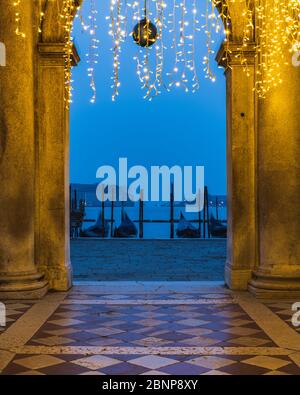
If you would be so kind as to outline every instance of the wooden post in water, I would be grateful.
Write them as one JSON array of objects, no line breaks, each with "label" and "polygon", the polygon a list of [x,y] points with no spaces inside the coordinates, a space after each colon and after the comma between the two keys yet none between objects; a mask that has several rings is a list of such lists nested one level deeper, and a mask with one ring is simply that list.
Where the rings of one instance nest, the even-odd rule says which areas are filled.
[{"label": "wooden post in water", "polygon": [[72,231],[72,214],[71,216],[72,212],[72,187],[70,183],[69,188],[69,228],[70,238],[73,238]]},{"label": "wooden post in water", "polygon": [[218,208],[219,203],[218,200],[218,196],[216,196],[216,202],[215,200],[216,208],[216,218],[218,221],[219,217]]},{"label": "wooden post in water", "polygon": [[174,185],[172,182],[171,186],[170,201],[170,238],[173,239],[174,237]]},{"label": "wooden post in water", "polygon": [[203,215],[203,237],[205,240],[206,236],[206,197],[205,188],[204,190],[204,198]]},{"label": "wooden post in water", "polygon": [[201,212],[199,207],[198,218],[198,226],[199,238],[201,238]]},{"label": "wooden post in water", "polygon": [[123,222],[125,217],[124,205],[124,201],[122,201],[121,204],[121,222]]},{"label": "wooden post in water", "polygon": [[111,238],[113,237],[114,225],[114,202],[115,196],[114,185],[113,187],[112,192],[111,209],[111,218],[110,225],[111,223],[110,230],[110,234]]},{"label": "wooden post in water", "polygon": [[207,186],[205,186],[204,193],[206,197],[206,210],[207,224],[207,228],[208,238],[212,237],[211,236],[210,231],[210,227],[209,210],[209,203],[208,194],[208,190]]},{"label": "wooden post in water", "polygon": [[74,193],[74,210],[78,209],[77,208],[77,191],[75,188]]},{"label": "wooden post in water", "polygon": [[143,238],[143,230],[144,214],[144,210],[143,195],[143,191],[142,189],[140,193],[139,210],[139,238]]},{"label": "wooden post in water", "polygon": [[72,187],[70,183],[69,188],[69,207],[71,213],[72,207]]},{"label": "wooden post in water", "polygon": [[105,236],[105,210],[104,212],[105,208],[104,195],[104,189],[102,192],[102,210],[101,215],[102,231],[102,238],[106,237]]}]

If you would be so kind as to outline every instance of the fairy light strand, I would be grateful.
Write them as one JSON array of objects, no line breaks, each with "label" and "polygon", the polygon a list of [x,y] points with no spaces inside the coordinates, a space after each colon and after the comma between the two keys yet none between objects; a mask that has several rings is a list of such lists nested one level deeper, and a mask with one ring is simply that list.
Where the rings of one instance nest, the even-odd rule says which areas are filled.
[{"label": "fairy light strand", "polygon": [[63,28],[64,32],[65,42],[65,52],[64,56],[65,64],[64,70],[65,78],[65,98],[66,106],[68,109],[72,100],[72,69],[73,47],[73,40],[72,36],[73,20],[76,10],[76,7],[73,0],[64,0],[63,2],[62,9],[60,15]]},{"label": "fairy light strand", "polygon": [[98,12],[96,8],[95,0],[90,0],[90,6],[89,23],[90,21],[89,30],[90,37],[89,50],[87,56],[88,72],[88,76],[90,80],[90,87],[92,92],[92,96],[90,100],[91,103],[95,103],[97,92],[96,94],[95,73],[95,68],[98,63],[99,56],[98,51],[99,41],[96,36],[98,27],[97,22],[97,16]]},{"label": "fairy light strand", "polygon": [[13,6],[15,9],[15,31],[16,35],[21,37],[25,39],[26,35],[21,29],[21,17],[20,12],[21,4],[21,0],[14,0],[13,2]]},{"label": "fairy light strand", "polygon": [[[154,17],[151,4],[155,4],[155,21],[158,31],[158,38],[154,48],[139,48],[135,57],[137,75],[145,92],[144,97],[150,100],[164,90],[168,91],[175,87],[181,87],[186,91],[196,92],[200,85],[198,75],[198,60],[196,43],[200,35],[204,33],[206,40],[206,54],[203,60],[204,75],[212,81],[216,81],[213,69],[215,38],[221,35],[224,40],[223,64],[227,67],[231,67],[232,56],[231,49],[231,27],[230,8],[232,3],[239,3],[244,10],[239,20],[242,27],[241,43],[234,54],[235,62],[239,61],[246,75],[250,75],[248,61],[249,45],[256,55],[255,82],[254,90],[263,99],[271,89],[275,88],[284,81],[284,68],[287,63],[286,58],[288,51],[292,53],[300,49],[300,0],[207,0],[202,9],[196,0],[110,0],[109,33],[112,37],[113,68],[112,85],[113,90],[112,99],[116,101],[120,86],[120,63],[122,43],[130,36],[128,23],[131,19],[133,26],[140,21],[142,11],[150,18]],[[60,23],[63,27],[65,43],[65,100],[68,107],[71,102],[72,92],[72,71],[73,41],[72,36],[73,18],[79,8],[74,0],[63,0],[59,13]],[[96,0],[90,0],[89,22],[87,26],[80,15],[83,30],[91,34],[87,60],[92,96],[90,100],[93,104],[96,99],[95,68],[98,62],[98,47],[99,41],[96,36],[97,24]],[[22,30],[22,0],[13,0],[12,4],[15,9],[15,34],[23,38],[27,37]],[[173,66],[169,72],[165,65],[165,54],[168,49],[174,54]],[[44,17],[44,11],[40,6],[38,30],[41,34]],[[171,48],[166,48],[164,38],[171,34]],[[164,76],[168,76],[168,84],[164,83]],[[57,8],[61,4],[56,0]],[[165,11],[168,16],[166,21]]]}]

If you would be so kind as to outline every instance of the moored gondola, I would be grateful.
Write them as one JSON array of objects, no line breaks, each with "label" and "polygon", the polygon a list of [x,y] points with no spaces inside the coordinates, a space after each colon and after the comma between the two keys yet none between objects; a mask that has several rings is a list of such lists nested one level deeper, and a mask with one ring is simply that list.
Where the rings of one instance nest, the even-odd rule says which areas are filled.
[{"label": "moored gondola", "polygon": [[138,230],[137,232],[137,228],[135,225],[131,220],[128,215],[124,212],[122,216],[122,221],[119,227],[116,228],[114,233],[114,237],[124,238],[135,237],[137,236]]},{"label": "moored gondola", "polygon": [[190,221],[187,220],[181,212],[180,215],[180,220],[179,220],[176,232],[177,237],[182,238],[195,238],[199,237],[199,230],[195,227],[193,225]]},{"label": "moored gondola", "polygon": [[225,238],[227,237],[227,226],[223,224],[220,220],[217,220],[212,214],[210,217],[210,233],[212,237]]},{"label": "moored gondola", "polygon": [[109,232],[109,228],[110,228],[108,221],[104,220],[104,230],[103,228],[102,211],[100,211],[98,218],[95,224],[86,229],[81,231],[80,233],[80,237],[107,237]]}]

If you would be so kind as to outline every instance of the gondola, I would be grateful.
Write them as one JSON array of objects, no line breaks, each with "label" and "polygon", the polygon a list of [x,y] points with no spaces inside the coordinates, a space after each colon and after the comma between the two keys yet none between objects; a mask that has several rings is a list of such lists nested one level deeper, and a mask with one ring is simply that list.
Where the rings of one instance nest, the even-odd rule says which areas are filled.
[{"label": "gondola", "polygon": [[210,233],[212,237],[226,238],[227,236],[227,226],[223,224],[220,220],[218,220],[212,215],[211,214],[210,221]]},{"label": "gondola", "polygon": [[192,223],[187,220],[186,219],[182,213],[180,213],[180,220],[179,220],[176,232],[177,237],[182,238],[195,238],[199,237],[199,230],[195,227],[194,227]]},{"label": "gondola", "polygon": [[114,233],[114,237],[124,238],[135,237],[136,237],[138,232],[136,227],[134,223],[131,220],[126,213],[123,213],[122,218],[123,216],[120,226],[115,229]]},{"label": "gondola", "polygon": [[108,221],[105,220],[104,223],[104,233],[103,231],[102,216],[102,212],[100,211],[98,218],[95,224],[86,229],[81,231],[80,233],[80,237],[107,237],[109,232],[109,228],[110,228]]}]

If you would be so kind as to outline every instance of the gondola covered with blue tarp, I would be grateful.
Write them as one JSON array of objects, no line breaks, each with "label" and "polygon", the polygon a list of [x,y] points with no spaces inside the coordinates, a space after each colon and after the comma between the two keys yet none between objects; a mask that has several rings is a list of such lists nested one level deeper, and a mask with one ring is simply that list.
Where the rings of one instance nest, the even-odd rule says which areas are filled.
[{"label": "gondola covered with blue tarp", "polygon": [[[100,211],[98,218],[95,224],[86,229],[81,231],[80,233],[80,237],[107,237],[109,232],[110,227],[108,221],[104,221],[103,221],[102,217],[102,211]],[[103,227],[103,223],[104,222],[104,229]]]},{"label": "gondola covered with blue tarp", "polygon": [[180,215],[180,220],[179,220],[176,232],[177,237],[182,238],[195,238],[199,237],[199,231],[191,222],[186,219],[182,213]]},{"label": "gondola covered with blue tarp", "polygon": [[137,229],[137,228],[133,222],[131,220],[126,213],[123,213],[122,218],[123,216],[120,226],[116,228],[114,233],[114,237],[127,238],[132,237],[136,237],[138,232]]},{"label": "gondola covered with blue tarp", "polygon": [[217,219],[212,215],[211,214],[210,221],[210,233],[212,237],[226,238],[227,236],[227,226],[222,223],[223,222]]}]

